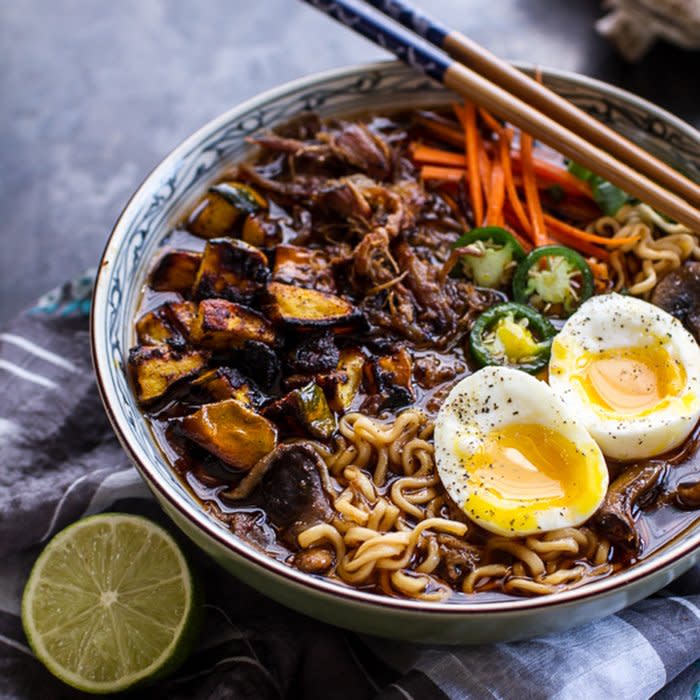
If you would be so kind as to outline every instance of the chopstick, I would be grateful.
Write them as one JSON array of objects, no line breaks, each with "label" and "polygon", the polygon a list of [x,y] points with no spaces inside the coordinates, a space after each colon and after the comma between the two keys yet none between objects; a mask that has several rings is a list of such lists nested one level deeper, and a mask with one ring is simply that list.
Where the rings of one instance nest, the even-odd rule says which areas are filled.
[{"label": "chopstick", "polygon": [[382,16],[377,16],[346,0],[303,0],[382,47],[394,53],[398,58],[464,97],[525,131],[570,159],[613,183],[630,195],[641,200],[694,231],[700,232],[700,212],[676,193],[666,189],[554,120],[474,71],[449,57],[443,52],[396,27]]},{"label": "chopstick", "polygon": [[451,57],[470,68],[564,126],[680,196],[695,207],[700,206],[700,186],[676,170],[578,108],[574,104],[545,87],[508,63],[502,60],[463,34],[450,28],[402,0],[363,0],[368,4],[446,52]]}]

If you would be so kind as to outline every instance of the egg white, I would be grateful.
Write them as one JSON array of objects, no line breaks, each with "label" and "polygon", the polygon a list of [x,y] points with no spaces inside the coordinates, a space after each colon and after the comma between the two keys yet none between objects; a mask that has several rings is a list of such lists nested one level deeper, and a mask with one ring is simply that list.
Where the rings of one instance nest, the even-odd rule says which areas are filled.
[{"label": "egg white", "polygon": [[[700,349],[696,341],[677,319],[658,307],[642,300],[613,293],[593,297],[584,303],[568,320],[553,342],[549,370],[549,383],[558,396],[572,409],[608,457],[618,460],[633,460],[659,455],[681,444],[692,431],[700,416]],[[650,409],[624,415],[591,400],[581,381],[582,367],[586,360],[604,351],[616,350],[621,348],[633,348],[639,353],[661,351],[668,354],[669,361],[682,366],[686,379],[677,394],[669,396]]]},{"label": "egg white", "polygon": [[[460,381],[451,391],[436,418],[434,439],[436,464],[440,478],[450,497],[470,518],[489,531],[509,537],[527,535],[581,524],[593,515],[604,498],[608,484],[608,471],[600,449],[573,413],[554,393],[546,383],[516,369],[496,366],[484,368]],[[507,500],[492,489],[480,489],[469,480],[470,462],[484,445],[489,435],[505,427],[524,424],[552,431],[576,446],[578,460],[587,467],[568,502],[550,502],[535,499]],[[474,508],[475,502],[479,504],[479,511]]]}]

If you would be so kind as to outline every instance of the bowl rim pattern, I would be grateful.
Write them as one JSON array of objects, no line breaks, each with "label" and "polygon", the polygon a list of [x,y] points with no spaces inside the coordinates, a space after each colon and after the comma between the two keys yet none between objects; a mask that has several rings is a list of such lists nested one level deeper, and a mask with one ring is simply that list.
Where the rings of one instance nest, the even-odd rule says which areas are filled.
[{"label": "bowl rim pattern", "polygon": [[[186,499],[160,476],[133,432],[133,426],[118,407],[119,398],[111,372],[123,372],[109,352],[106,322],[109,310],[120,302],[109,297],[114,290],[108,287],[128,224],[162,183],[166,174],[177,171],[178,163],[210,134],[257,106],[268,104],[310,88],[346,78],[373,73],[396,75],[414,72],[394,60],[347,66],[313,74],[281,85],[259,94],[216,117],[196,131],[168,154],[147,176],[128,201],[117,220],[106,243],[96,276],[90,323],[91,350],[98,388],[107,414],[119,441],[150,488],[156,491],[182,516],[203,535],[215,541],[222,547],[275,577],[282,583],[378,609],[391,609],[442,615],[496,615],[526,610],[561,607],[601,597],[661,571],[688,558],[700,548],[700,523],[693,524],[662,549],[627,570],[567,591],[531,598],[514,598],[485,602],[473,601],[433,602],[395,598],[352,588],[332,580],[304,573],[249,545],[221,526],[192,498]],[[687,123],[644,99],[619,88],[586,76],[563,70],[541,68],[545,81],[584,88],[630,107],[651,119],[647,127],[659,138],[667,127],[675,133],[676,145],[688,152],[692,161],[691,169],[700,171],[700,133]],[[531,65],[519,63],[518,67],[532,71]]]}]

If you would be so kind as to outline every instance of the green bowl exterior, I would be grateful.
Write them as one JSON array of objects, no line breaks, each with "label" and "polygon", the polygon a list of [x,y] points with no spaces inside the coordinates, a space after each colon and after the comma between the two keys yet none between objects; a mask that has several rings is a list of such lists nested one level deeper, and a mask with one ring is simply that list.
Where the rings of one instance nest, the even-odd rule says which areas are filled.
[{"label": "green bowl exterior", "polygon": [[[433,82],[396,62],[345,68],[290,83],[252,99],[207,124],[164,159],[137,190],[115,226],[102,258],[93,298],[91,332],[93,358],[102,399],[119,439],[167,514],[200,547],[241,580],[284,605],[324,621],[367,634],[420,642],[445,643],[475,643],[519,639],[565,629],[620,610],[664,586],[700,560],[700,527],[691,527],[658,553],[632,569],[574,590],[540,598],[485,603],[428,603],[378,596],[305,574],[271,558],[232,534],[220,523],[204,513],[189,490],[176,477],[158,447],[134,399],[125,371],[125,361],[133,338],[132,321],[151,261],[168,229],[181,218],[204,188],[224,169],[252,152],[244,138],[312,108],[324,116],[351,115],[364,112],[448,103],[454,96]],[[700,179],[700,134],[670,114],[627,93],[585,77],[553,71],[543,71],[545,82],[552,88],[695,179]]]}]

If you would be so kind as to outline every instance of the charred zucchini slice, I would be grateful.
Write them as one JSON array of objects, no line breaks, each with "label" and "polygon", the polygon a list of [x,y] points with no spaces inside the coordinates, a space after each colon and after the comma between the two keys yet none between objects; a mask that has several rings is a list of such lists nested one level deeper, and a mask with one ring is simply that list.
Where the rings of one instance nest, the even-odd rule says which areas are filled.
[{"label": "charred zucchini slice", "polygon": [[178,351],[165,345],[141,346],[134,348],[130,351],[128,363],[136,391],[137,399],[142,403],[148,403],[163,396],[175,383],[195,375],[204,367],[209,358],[208,353],[196,350]]},{"label": "charred zucchini slice", "polygon": [[243,470],[249,470],[261,459],[275,448],[277,437],[277,431],[271,422],[257,413],[251,410],[235,399],[229,399],[204,406],[196,412],[181,419],[180,427],[183,434],[230,466]]},{"label": "charred zucchini slice", "polygon": [[199,303],[198,312],[193,324],[191,332],[191,340],[197,345],[214,350],[224,350],[243,347],[246,341],[251,340],[273,345],[276,339],[275,331],[264,317],[251,309],[235,303],[221,299],[206,299]]},{"label": "charred zucchini slice", "polygon": [[233,367],[219,367],[205,372],[192,382],[192,386],[203,391],[206,396],[216,401],[223,401],[229,399],[235,399],[249,409],[253,409],[262,404],[265,397],[243,374]]},{"label": "charred zucchini slice", "polygon": [[241,240],[226,238],[208,240],[194,284],[194,296],[199,299],[218,297],[242,303],[249,303],[262,290],[269,275],[268,260],[263,252]]},{"label": "charred zucchini slice", "polygon": [[275,321],[289,327],[306,330],[333,328],[337,331],[349,330],[361,324],[364,319],[361,311],[345,300],[332,294],[273,281],[267,284],[268,304],[268,315]]},{"label": "charred zucchini slice", "polygon": [[222,182],[212,187],[192,211],[187,224],[188,230],[195,235],[205,238],[214,238],[229,234],[240,219],[267,206],[267,201],[251,187],[242,183],[232,182]]},{"label": "charred zucchini slice", "polygon": [[313,381],[303,387],[293,390],[264,409],[265,416],[275,421],[285,432],[300,435],[310,435],[318,439],[327,440],[331,438],[336,429],[336,420],[328,405],[324,392],[319,385]]},{"label": "charred zucchini slice", "polygon": [[186,294],[190,293],[195,281],[202,257],[202,253],[184,250],[176,250],[167,253],[161,257],[151,273],[150,287],[156,291],[171,291]]},{"label": "charred zucchini slice", "polygon": [[292,245],[280,244],[275,249],[275,262],[272,276],[275,281],[291,284],[301,287],[317,289],[321,291],[332,292],[336,291],[335,283],[327,255],[321,251]]},{"label": "charred zucchini slice", "polygon": [[379,357],[365,364],[364,368],[366,384],[369,392],[377,397],[377,410],[396,408],[412,403],[415,399],[412,384],[412,361],[408,352],[404,347],[393,354]]}]

